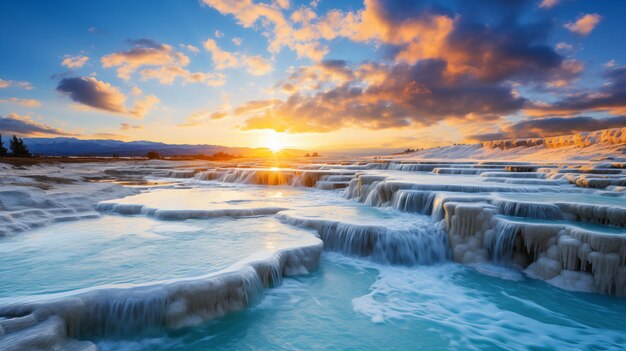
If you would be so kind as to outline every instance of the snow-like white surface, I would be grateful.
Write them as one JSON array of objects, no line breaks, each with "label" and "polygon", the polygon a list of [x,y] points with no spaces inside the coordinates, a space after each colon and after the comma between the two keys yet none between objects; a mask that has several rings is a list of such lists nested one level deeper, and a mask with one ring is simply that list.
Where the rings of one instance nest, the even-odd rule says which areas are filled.
[{"label": "snow-like white surface", "polygon": [[[0,308],[0,337],[0,350],[8,345],[20,350],[29,333],[42,340],[32,345],[55,344],[60,350],[85,334],[106,335],[146,329],[192,325],[250,305],[265,288],[279,282],[284,275],[303,274],[317,266],[322,247],[349,256],[363,256],[386,265],[426,265],[451,260],[476,267],[483,274],[502,277],[524,284],[523,274],[566,289],[626,296],[626,187],[626,170],[618,155],[624,147],[622,129],[568,137],[432,149],[409,155],[408,162],[394,160],[320,164],[278,169],[251,164],[239,167],[231,164],[153,161],[80,164],[54,164],[17,167],[0,164],[0,236],[9,235],[53,222],[105,215],[109,211],[130,221],[152,215],[157,221],[212,220],[216,217],[264,216],[270,226],[287,224],[317,233],[306,246],[279,250],[272,239],[265,242],[271,254],[235,266],[222,274],[107,289],[95,287],[54,295],[54,299],[18,301]],[[436,162],[421,162],[429,157],[443,159]],[[500,162],[479,162],[482,157]],[[28,235],[4,238],[11,241]],[[85,351],[94,344],[84,344]]]},{"label": "snow-like white surface", "polygon": [[142,181],[145,176],[156,175],[169,176],[172,168],[198,166],[194,163],[155,161],[141,161],[137,162],[39,164],[23,167],[12,166],[4,163],[0,164],[0,237],[6,235],[45,225],[54,222],[98,217],[99,213],[95,211],[98,202],[105,200],[123,197],[137,193],[138,189],[117,184],[121,181],[135,180]]},{"label": "snow-like white surface", "polygon": [[514,139],[486,142],[481,144],[459,145],[426,149],[411,154],[395,155],[389,158],[400,160],[493,160],[516,161],[549,162],[584,161],[626,161],[626,128],[617,128],[592,132],[586,132],[565,136],[544,138],[522,139]]}]

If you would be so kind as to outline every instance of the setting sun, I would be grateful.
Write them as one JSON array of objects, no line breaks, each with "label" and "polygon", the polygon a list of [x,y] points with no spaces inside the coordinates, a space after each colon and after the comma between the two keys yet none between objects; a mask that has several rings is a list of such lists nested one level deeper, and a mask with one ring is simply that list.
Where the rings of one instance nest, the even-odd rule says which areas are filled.
[{"label": "setting sun", "polygon": [[271,140],[267,145],[268,148],[273,152],[277,152],[281,151],[284,147],[284,144],[279,140]]},{"label": "setting sun", "polygon": [[132,351],[276,349],[393,350],[626,350],[626,39],[626,0],[190,0],[79,1],[0,0],[0,148],[0,350],[128,350]]},{"label": "setting sun", "polygon": [[269,149],[274,153],[278,152],[286,148],[287,144],[286,137],[284,134],[272,131],[268,131],[261,139],[259,143],[260,143],[261,147],[265,147]]}]

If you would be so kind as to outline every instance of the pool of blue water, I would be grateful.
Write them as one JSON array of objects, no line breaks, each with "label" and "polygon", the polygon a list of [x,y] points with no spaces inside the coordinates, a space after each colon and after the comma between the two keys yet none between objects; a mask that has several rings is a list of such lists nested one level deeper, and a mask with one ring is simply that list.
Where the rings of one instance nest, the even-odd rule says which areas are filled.
[{"label": "pool of blue water", "polygon": [[0,251],[0,300],[25,296],[65,292],[98,286],[149,283],[159,281],[205,275],[224,269],[253,254],[302,245],[316,241],[312,233],[282,224],[271,217],[242,218],[238,219],[224,218],[165,222],[145,217],[129,217],[105,215],[99,218],[74,222],[60,223],[3,239]]},{"label": "pool of blue water", "polygon": [[[310,274],[285,279],[280,287],[267,290],[263,299],[252,308],[195,326],[181,329],[164,329],[123,339],[95,339],[100,350],[462,350],[623,350],[626,343],[626,299],[600,295],[568,292],[501,267],[478,269],[451,263],[406,267],[378,264],[371,260],[324,252],[320,267]],[[227,216],[205,219],[160,220],[141,214],[130,216],[103,213],[99,218],[56,224],[4,238],[0,247],[0,303],[58,293],[68,294],[81,289],[142,284],[201,276],[223,270],[251,255],[317,242],[313,231],[283,224],[272,215],[232,218]],[[156,209],[184,211],[191,210],[253,209],[264,207],[284,207],[292,216],[361,225],[377,225],[400,230],[412,225],[435,226],[429,217],[369,206],[342,197],[340,191],[183,181],[174,187],[150,190],[138,195],[109,201],[118,204],[142,205]],[[580,195],[531,195],[504,193],[505,198],[583,201]]]},{"label": "pool of blue water", "polygon": [[536,280],[513,281],[483,275],[470,268],[451,263],[441,265],[406,268],[377,265],[369,261],[343,257],[333,253],[324,254],[321,267],[313,274],[285,280],[282,286],[268,291],[263,301],[254,308],[192,328],[164,331],[162,335],[128,340],[100,340],[97,345],[103,350],[572,350],[621,350],[626,342],[626,301],[613,297],[563,291]]}]

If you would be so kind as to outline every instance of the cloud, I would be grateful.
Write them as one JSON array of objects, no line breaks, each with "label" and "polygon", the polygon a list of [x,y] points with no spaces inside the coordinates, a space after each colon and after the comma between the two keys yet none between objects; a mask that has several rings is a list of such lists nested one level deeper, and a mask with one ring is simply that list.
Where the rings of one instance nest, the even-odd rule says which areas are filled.
[{"label": "cloud", "polygon": [[566,95],[560,99],[550,103],[538,101],[528,104],[524,110],[527,114],[535,116],[558,115],[573,115],[588,111],[607,112],[616,115],[621,115],[626,114],[626,66],[613,66],[606,67],[602,75],[606,82],[600,87],[596,89],[588,89]]},{"label": "cloud", "polygon": [[357,42],[382,44],[392,55],[395,62],[416,63],[421,60],[442,60],[446,62],[447,76],[472,74],[477,79],[488,81],[502,81],[508,79],[539,82],[554,80],[551,76],[562,75],[564,60],[549,43],[551,23],[547,21],[526,21],[528,2],[516,0],[504,4],[493,1],[473,1],[471,6],[464,2],[451,2],[450,8],[424,1],[398,1],[364,0],[364,9],[352,11],[331,10],[322,15],[316,14],[311,7],[301,6],[288,17],[278,5],[248,1],[202,0],[206,5],[211,6],[223,14],[233,15],[242,26],[251,27],[259,22],[269,40],[269,52],[276,53],[285,46],[294,51],[301,58],[308,58],[315,62],[321,62],[329,52],[329,48],[323,41],[344,38]]},{"label": "cloud", "polygon": [[290,18],[295,23],[309,23],[316,18],[317,18],[317,14],[311,9],[305,6],[302,6],[297,10],[293,12]]},{"label": "cloud", "polygon": [[118,77],[125,80],[129,80],[132,73],[142,66],[162,66],[166,65],[185,66],[189,63],[189,58],[185,55],[179,52],[174,51],[170,45],[163,44],[147,39],[140,39],[129,42],[134,46],[129,50],[110,54],[102,57],[101,62],[104,68],[118,67],[117,71]]},{"label": "cloud", "polygon": [[157,68],[147,68],[140,71],[141,80],[146,80],[153,79],[158,80],[161,84],[172,85],[177,78],[181,78],[184,82],[193,83],[202,83],[211,86],[220,86],[225,84],[225,76],[220,73],[209,73],[197,72],[193,73],[179,66],[164,66]]},{"label": "cloud", "polygon": [[[154,79],[160,82],[158,83],[169,85],[179,78],[184,82],[189,83],[199,83],[211,86],[219,86],[225,84],[225,77],[219,74],[200,72],[191,72],[184,68],[191,62],[185,54],[176,51],[169,45],[161,43],[148,39],[140,39],[129,42],[134,46],[130,50],[114,53],[103,57],[101,60],[104,68],[118,67],[117,71],[118,77],[128,81],[132,74],[140,69],[139,73],[142,80]],[[185,48],[194,52],[195,47],[188,45]],[[141,68],[145,66],[151,66],[151,68]]]},{"label": "cloud", "polygon": [[565,52],[569,52],[573,50],[573,45],[564,42],[561,42],[557,43],[556,47],[555,47],[557,51]]},{"label": "cloud", "polygon": [[15,87],[20,88],[25,90],[29,90],[33,89],[32,85],[28,82],[24,81],[20,81],[4,80],[0,78],[0,89]]},{"label": "cloud", "polygon": [[273,99],[269,100],[263,100],[249,101],[242,105],[234,109],[233,114],[236,116],[248,115],[250,114],[259,112],[278,105],[282,103],[282,101],[278,99]]},{"label": "cloud", "polygon": [[62,79],[57,86],[56,90],[68,96],[75,102],[96,109],[137,118],[143,118],[148,111],[159,101],[157,97],[152,95],[136,100],[133,108],[129,109],[125,108],[126,96],[120,92],[117,88],[105,82],[100,81],[93,77],[74,77]]},{"label": "cloud", "polygon": [[193,127],[198,126],[203,124],[209,120],[216,120],[224,118],[228,116],[228,113],[221,111],[213,112],[202,110],[203,111],[198,111],[191,113],[186,119],[184,123],[178,124],[178,126],[185,127]]},{"label": "cloud", "polygon": [[141,99],[137,99],[131,109],[127,111],[127,114],[133,117],[138,118],[142,118],[160,101],[157,97],[153,95],[149,95]]},{"label": "cloud", "polygon": [[[459,80],[450,81],[444,77],[446,66],[445,62],[438,60],[424,60],[412,65],[404,63],[390,66],[378,66],[374,69],[368,64],[363,71],[359,66],[355,72],[344,73],[358,78],[309,94],[295,92],[286,100],[278,103],[274,101],[268,107],[246,120],[242,129],[272,129],[282,132],[326,132],[346,127],[355,126],[373,129],[400,128],[410,126],[427,126],[444,120],[485,122],[497,120],[501,116],[517,111],[524,105],[525,99],[518,96],[508,86],[481,82],[466,76]],[[326,64],[341,71],[346,68],[340,63],[335,62]]]},{"label": "cloud", "polygon": [[39,100],[33,99],[7,98],[9,99],[0,99],[0,103],[4,103],[18,105],[26,107],[36,108],[41,106],[41,102]]},{"label": "cloud", "polygon": [[[396,3],[370,0],[366,4],[361,28],[367,28],[356,33],[355,39],[370,40],[374,39],[398,47],[394,59],[410,63],[425,59],[439,59],[447,62],[447,75],[462,75],[469,74],[480,80],[489,81],[500,81],[508,79],[523,81],[541,81],[561,68],[564,59],[548,44],[549,23],[537,22],[522,22],[523,8],[520,2],[511,2],[510,6],[498,5],[493,2],[475,2],[476,14],[472,14],[469,10],[459,15],[446,9],[423,7],[414,4],[403,7]],[[495,16],[490,20],[490,13]]]},{"label": "cloud", "polygon": [[214,34],[216,38],[222,38],[224,35],[224,33],[218,30],[216,30]]},{"label": "cloud", "polygon": [[241,46],[243,42],[243,39],[238,37],[236,37],[232,39],[233,44],[237,46]]},{"label": "cloud", "polygon": [[276,2],[279,6],[279,7],[283,9],[287,9],[290,8],[291,4],[290,5],[290,0],[276,0]]},{"label": "cloud", "polygon": [[28,116],[21,116],[15,113],[11,113],[6,116],[0,116],[0,131],[7,134],[14,134],[22,136],[71,136],[75,135],[47,125],[33,120]]},{"label": "cloud", "polygon": [[188,45],[180,44],[180,47],[187,50],[188,51],[194,54],[198,54],[200,51],[200,49],[193,45],[189,44]]},{"label": "cloud", "polygon": [[87,29],[87,30],[89,33],[96,34],[101,34],[103,35],[108,34],[107,31],[104,30],[100,28],[93,26],[92,26]]},{"label": "cloud", "polygon": [[585,36],[589,35],[594,28],[599,24],[602,18],[599,14],[585,14],[574,22],[572,22],[565,24],[565,28],[566,28],[572,32]]},{"label": "cloud", "polygon": [[217,70],[221,70],[229,68],[245,67],[246,70],[251,74],[257,76],[263,75],[269,73],[272,69],[271,62],[259,55],[251,56],[226,51],[219,48],[215,40],[209,38],[203,43],[204,49],[211,53],[214,65]]},{"label": "cloud", "polygon": [[540,119],[528,119],[515,123],[503,126],[499,132],[473,135],[468,136],[465,140],[476,142],[512,138],[543,137],[555,136],[572,134],[587,131],[592,131],[613,128],[620,128],[626,126],[626,116],[619,116],[604,118],[596,118],[584,116],[579,116],[570,118],[556,117]]},{"label": "cloud", "polygon": [[541,8],[551,8],[557,5],[558,4],[560,0],[542,0],[539,6]]},{"label": "cloud", "polygon": [[143,126],[139,125],[133,125],[129,123],[120,123],[120,130],[124,130],[139,129],[143,129]]},{"label": "cloud", "polygon": [[103,82],[91,77],[84,77],[80,78],[77,77],[73,78],[66,78],[62,79],[57,87],[57,91],[61,92],[67,95],[74,101],[94,108],[116,113],[124,113],[125,109],[124,105],[126,98],[119,90],[108,83]]},{"label": "cloud", "polygon": [[233,15],[237,20],[240,25],[247,28],[252,27],[255,23],[260,22],[262,28],[267,29],[264,33],[270,40],[268,50],[273,53],[278,53],[282,47],[288,47],[297,52],[299,57],[305,57],[315,60],[320,60],[329,50],[317,41],[318,37],[311,37],[307,29],[294,28],[292,24],[282,11],[289,8],[288,1],[276,1],[272,3],[256,3],[250,0],[241,1],[219,0],[201,0],[206,5],[212,7],[221,13],[227,15]]},{"label": "cloud", "polygon": [[144,93],[143,92],[139,87],[135,86],[134,85],[131,89],[131,94],[135,96],[140,96]]},{"label": "cloud", "polygon": [[66,55],[62,61],[61,64],[71,69],[81,68],[86,64],[89,59],[89,57],[83,55],[79,55],[75,56]]},{"label": "cloud", "polygon": [[[301,66],[296,69],[292,70],[290,76],[285,80],[277,83],[277,85],[284,93],[291,94],[298,92],[304,92],[308,91],[319,90],[326,86],[333,85],[339,85],[347,83],[355,78],[355,74],[349,66],[347,62],[343,60],[325,60],[312,66]],[[371,64],[364,64],[359,68],[359,72],[364,72],[365,67],[371,67]]]},{"label": "cloud", "polygon": [[227,51],[222,50],[218,47],[216,42],[212,39],[208,39],[203,43],[204,49],[211,53],[214,64],[216,69],[221,70],[227,68],[237,67],[239,64],[239,62],[235,55]]},{"label": "cloud", "polygon": [[268,73],[272,70],[272,66],[270,61],[258,55],[256,56],[244,56],[243,61],[246,68],[249,73],[256,76],[264,75]]}]

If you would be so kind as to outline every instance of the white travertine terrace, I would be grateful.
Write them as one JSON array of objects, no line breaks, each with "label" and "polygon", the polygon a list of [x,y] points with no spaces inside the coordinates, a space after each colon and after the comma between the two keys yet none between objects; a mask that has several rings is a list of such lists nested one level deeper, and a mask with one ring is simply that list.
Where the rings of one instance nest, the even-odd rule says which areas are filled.
[{"label": "white travertine terrace", "polygon": [[[276,169],[253,164],[242,167],[201,163],[152,161],[132,164],[37,166],[22,169],[1,165],[4,175],[0,180],[0,236],[11,235],[56,221],[74,220],[109,213],[120,215],[151,216],[161,220],[209,220],[214,217],[271,216],[284,223],[312,230],[318,236],[303,245],[276,251],[266,257],[248,259],[226,271],[202,277],[117,288],[95,288],[42,298],[0,304],[0,350],[50,348],[77,350],[97,350],[93,343],[78,340],[90,336],[122,335],[126,332],[163,327],[175,328],[196,324],[251,305],[261,297],[263,289],[279,284],[283,276],[306,273],[317,267],[322,249],[368,258],[383,264],[411,266],[441,263],[450,260],[469,265],[490,264],[515,269],[564,289],[626,296],[626,165],[623,154],[626,141],[626,129],[622,128],[563,137],[507,141],[433,149],[382,160],[297,165]],[[207,182],[219,182],[261,185],[306,187],[329,191],[365,205],[408,213],[416,219],[412,226],[396,227],[383,222],[352,221],[296,213],[285,207],[210,209],[164,209],[112,200],[140,192],[137,188],[119,184],[146,181],[143,191],[176,183],[181,187]],[[449,161],[456,157],[465,159],[459,162]]]}]

